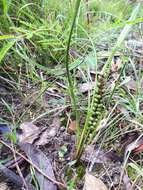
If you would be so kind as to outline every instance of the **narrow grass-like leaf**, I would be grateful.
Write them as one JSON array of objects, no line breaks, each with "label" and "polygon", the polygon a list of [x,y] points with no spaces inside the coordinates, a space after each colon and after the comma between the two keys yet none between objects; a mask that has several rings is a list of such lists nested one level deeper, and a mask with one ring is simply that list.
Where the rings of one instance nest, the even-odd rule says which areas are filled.
[{"label": "narrow grass-like leaf", "polygon": [[3,12],[6,17],[8,10],[8,4],[7,0],[3,0]]},{"label": "narrow grass-like leaf", "polygon": [[20,11],[28,6],[34,5],[34,3],[28,3],[26,4],[19,9],[18,14],[19,16]]},{"label": "narrow grass-like leaf", "polygon": [[10,48],[14,45],[15,41],[14,39],[13,41],[11,41],[4,45],[2,49],[0,51],[0,64],[1,62]]},{"label": "narrow grass-like leaf", "polygon": [[[113,49],[110,56],[107,61],[102,70],[103,75],[104,74],[107,73],[106,75],[107,75],[108,78],[108,69],[109,69],[114,55],[117,50],[121,45],[124,40],[130,31],[133,25],[133,24],[130,23],[130,24],[127,23],[121,32],[117,40],[116,44]],[[130,22],[135,20],[139,11],[141,3],[138,3],[136,7],[134,8],[128,21]]]},{"label": "narrow grass-like leaf", "polygon": [[79,130],[80,132],[79,125],[79,114],[77,109],[76,98],[74,92],[74,87],[70,73],[69,66],[69,53],[71,42],[73,32],[76,21],[76,20],[80,6],[81,0],[77,0],[76,3],[75,7],[75,11],[71,27],[68,40],[67,44],[66,55],[65,69],[66,68],[68,82],[69,86],[69,90],[71,98],[72,103],[72,107],[74,111],[76,117],[77,129],[77,136],[79,136]]},{"label": "narrow grass-like leaf", "polygon": [[0,40],[3,40],[16,38],[16,36],[12,35],[2,35],[1,37],[0,35]]}]

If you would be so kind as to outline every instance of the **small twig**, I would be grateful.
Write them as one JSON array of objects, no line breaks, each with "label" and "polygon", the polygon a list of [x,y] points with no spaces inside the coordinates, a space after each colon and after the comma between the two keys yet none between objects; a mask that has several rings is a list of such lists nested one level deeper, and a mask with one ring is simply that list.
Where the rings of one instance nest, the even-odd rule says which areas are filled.
[{"label": "small twig", "polygon": [[29,190],[28,186],[24,178],[19,166],[17,160],[16,156],[16,152],[14,151],[16,151],[13,146],[13,143],[11,148],[13,149],[11,149],[13,154],[14,159],[16,166],[17,171],[22,180],[24,185],[27,190]]},{"label": "small twig", "polygon": [[87,11],[86,15],[87,19],[87,23],[89,26],[90,22],[90,13],[88,12],[89,8],[89,2],[90,1],[86,0],[86,10],[87,8],[86,12]]},{"label": "small twig", "polygon": [[[5,167],[10,168],[11,168],[11,165],[12,167],[15,163],[15,161],[13,159],[9,161],[5,164]],[[20,159],[23,159],[19,156],[18,155],[16,160],[18,163]]]},{"label": "small twig", "polygon": [[[10,169],[12,169],[16,167],[16,165],[15,160],[12,160],[8,162],[5,164],[5,168],[6,167]],[[19,156],[18,156],[16,160],[17,163],[20,164],[25,160]]]},{"label": "small twig", "polygon": [[[40,173],[46,178],[55,184],[64,188],[67,189],[67,186],[64,184],[55,180],[48,176],[38,167],[31,161],[23,155],[17,151],[15,151],[16,154],[20,156],[25,160],[31,165]],[[0,143],[4,145],[10,149],[12,151],[13,151],[12,147],[8,145],[8,144],[1,140],[0,139]]]}]

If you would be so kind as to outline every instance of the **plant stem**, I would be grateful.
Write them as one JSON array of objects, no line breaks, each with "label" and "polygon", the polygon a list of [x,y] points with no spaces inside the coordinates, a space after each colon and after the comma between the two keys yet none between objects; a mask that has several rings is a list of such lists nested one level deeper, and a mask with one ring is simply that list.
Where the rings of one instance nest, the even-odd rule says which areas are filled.
[{"label": "plant stem", "polygon": [[72,103],[72,108],[73,108],[76,119],[77,127],[77,132],[79,135],[79,115],[76,102],[76,98],[74,92],[74,86],[72,80],[72,78],[70,74],[69,65],[69,53],[71,41],[74,27],[75,25],[76,20],[80,5],[81,0],[77,0],[76,3],[75,7],[75,11],[71,27],[69,36],[67,44],[66,55],[66,60],[65,64],[67,76],[68,81],[69,89],[70,94]]}]

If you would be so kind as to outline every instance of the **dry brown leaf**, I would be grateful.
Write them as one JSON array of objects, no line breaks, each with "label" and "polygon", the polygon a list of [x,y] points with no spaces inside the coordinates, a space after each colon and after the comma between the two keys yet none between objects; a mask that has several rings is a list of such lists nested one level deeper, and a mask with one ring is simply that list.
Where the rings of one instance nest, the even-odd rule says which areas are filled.
[{"label": "dry brown leaf", "polygon": [[[1,164],[0,165],[0,171],[1,179],[4,183],[6,179],[6,182],[14,183],[12,184],[19,189],[20,187],[20,189],[22,188],[24,184],[23,183],[23,178],[22,180],[20,176],[19,176],[13,171],[7,167]],[[25,177],[25,181],[28,188],[28,190],[35,190],[35,187],[30,183],[29,182]],[[1,190],[1,186],[0,186],[0,190]],[[0,184],[1,185],[1,182]]]},{"label": "dry brown leaf", "polygon": [[139,54],[143,52],[143,43],[142,39],[136,40],[130,39],[132,40],[129,40],[125,42],[125,46],[133,53],[135,53]]},{"label": "dry brown leaf", "polygon": [[81,157],[81,159],[82,161],[92,163],[90,162],[99,163],[105,163],[109,160],[108,159],[106,156],[104,151],[102,150],[96,149],[95,150],[94,145],[88,145],[85,149]]},{"label": "dry brown leaf", "polygon": [[[126,84],[125,86],[127,86],[129,90],[133,90],[136,91],[137,89],[137,81],[136,81],[132,79],[127,83]],[[143,80],[140,81],[140,87],[142,91],[143,89]]]},{"label": "dry brown leaf", "polygon": [[35,145],[42,145],[42,146],[47,144],[49,141],[50,139],[51,141],[56,134],[56,128],[52,128],[53,129],[49,130],[48,129],[41,132],[43,133],[40,133],[39,138],[35,141]]},{"label": "dry brown leaf", "polygon": [[116,114],[120,114],[121,113],[126,116],[126,117],[130,119],[131,118],[129,112],[125,107],[124,105],[120,104],[117,105]]},{"label": "dry brown leaf", "polygon": [[139,136],[138,138],[133,141],[129,144],[127,145],[126,150],[126,155],[128,151],[129,152],[133,151],[133,153],[139,154],[137,153],[143,152],[143,137],[141,136],[142,137]]},{"label": "dry brown leaf", "polygon": [[40,146],[38,145],[42,145],[42,146],[47,144],[48,140],[47,141],[48,137],[48,131],[46,130],[42,132],[39,137],[35,142],[35,145]]},{"label": "dry brown leaf", "polygon": [[74,120],[75,121],[71,121],[68,128],[68,132],[71,133],[76,131],[76,121]]},{"label": "dry brown leaf", "polygon": [[53,120],[51,127],[50,125],[51,129],[49,132],[49,136],[54,137],[59,129],[60,127],[60,119],[57,117],[56,116]]},{"label": "dry brown leaf", "polygon": [[114,150],[109,150],[111,151],[105,152],[105,151],[98,148],[94,148],[96,147],[93,145],[88,145],[83,152],[81,158],[82,161],[89,163],[96,164],[94,163],[98,164],[102,164],[100,163],[104,164],[105,163],[114,161],[115,162],[120,162],[122,161],[122,157],[117,154]]},{"label": "dry brown leaf", "polygon": [[141,142],[139,143],[141,143],[138,147],[133,150],[134,153],[137,154],[143,152],[143,141]]},{"label": "dry brown leaf", "polygon": [[38,127],[32,123],[30,122],[25,122],[20,125],[20,130],[21,128],[22,133],[18,134],[20,133],[17,134],[19,141],[20,142],[24,143],[28,143],[32,144],[34,143],[36,145],[44,145],[48,143],[57,133],[58,130],[60,126],[60,122],[59,118],[55,118],[54,117],[53,122],[49,128],[42,128],[42,129]]},{"label": "dry brown leaf", "polygon": [[120,58],[118,57],[119,58],[115,58],[117,59],[113,61],[115,62],[112,63],[111,70],[113,72],[118,72],[118,71],[121,67],[122,66],[122,62]]},{"label": "dry brown leaf", "polygon": [[1,182],[0,185],[0,190],[10,190],[10,188],[8,187],[7,183],[3,182]]},{"label": "dry brown leaf", "polygon": [[122,180],[124,185],[126,189],[127,190],[131,189],[132,185],[131,181],[126,171],[123,171],[123,175]]},{"label": "dry brown leaf", "polygon": [[125,152],[128,148],[129,145],[136,140],[139,136],[138,132],[134,131],[135,132],[130,132],[123,135],[120,142],[122,151]]},{"label": "dry brown leaf", "polygon": [[138,132],[131,132],[129,133],[128,133],[121,139],[122,149],[125,153],[124,154],[125,156],[124,157],[126,158],[129,152],[130,154],[131,152],[135,154],[137,154],[141,152],[143,152],[143,137],[141,134],[140,136]]},{"label": "dry brown leaf", "polygon": [[35,143],[37,145],[45,145],[54,138],[58,131],[60,126],[60,122],[59,118],[55,117],[53,120],[52,124],[51,125],[49,130],[48,128],[40,133],[39,138]]},{"label": "dry brown leaf", "polygon": [[107,188],[105,184],[98,178],[96,178],[96,177],[92,175],[87,172],[85,176],[85,182],[83,190],[107,190]]},{"label": "dry brown leaf", "polygon": [[[34,164],[38,167],[48,176],[54,180],[55,180],[55,177],[52,166],[50,161],[42,151],[35,147],[34,146],[34,145],[26,143],[24,144],[21,143],[20,145],[21,149],[25,152],[27,156],[33,163]],[[40,187],[40,189],[45,190],[57,190],[57,186],[50,181],[46,178],[40,173],[36,170],[35,171],[35,175],[37,180]]]},{"label": "dry brown leaf", "polygon": [[94,88],[96,83],[94,82],[89,82],[87,83],[79,84],[79,91],[83,93],[88,92],[88,91],[93,89]]},{"label": "dry brown leaf", "polygon": [[38,139],[38,136],[40,132],[39,128],[37,126],[30,122],[25,122],[20,125],[20,129],[22,130],[22,133],[18,134],[19,143],[20,142],[24,143],[28,143],[32,144],[37,137]]},{"label": "dry brown leaf", "polygon": [[137,82],[135,80],[131,79],[126,85],[129,89],[130,90],[136,90],[137,88]]}]

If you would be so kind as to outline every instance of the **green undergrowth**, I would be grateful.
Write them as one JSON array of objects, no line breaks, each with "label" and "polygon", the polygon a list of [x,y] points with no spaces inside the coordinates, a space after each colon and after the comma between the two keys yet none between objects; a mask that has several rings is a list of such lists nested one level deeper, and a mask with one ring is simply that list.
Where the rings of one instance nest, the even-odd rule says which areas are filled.
[{"label": "green undergrowth", "polygon": [[[1,12],[0,32],[3,37],[7,35],[11,35],[18,39],[15,44],[13,49],[9,56],[10,65],[16,68],[20,66],[26,67],[25,62],[29,65],[32,65],[32,68],[26,68],[29,70],[28,75],[29,77],[29,72],[33,73],[35,79],[36,77],[35,68],[41,69],[50,73],[50,67],[53,67],[53,63],[64,66],[66,45],[71,23],[72,18],[74,13],[74,2],[70,1],[53,2],[49,1],[48,2],[44,1],[29,2],[25,1],[20,2],[14,1],[9,2],[6,9],[7,11],[4,15],[4,8]],[[95,11],[95,16],[91,16],[93,21],[88,27],[86,17],[87,8],[82,2],[81,6],[80,15],[77,19],[76,27],[74,31],[71,43],[71,47],[75,49],[79,53],[87,53],[93,49],[92,45],[89,38],[91,38],[93,44],[100,43],[103,39],[104,32],[114,29],[117,32],[119,24],[112,21],[112,16],[108,16],[108,12],[115,15],[111,11],[115,9],[110,9],[110,12],[108,6],[103,5],[102,3],[97,6],[94,0],[91,4],[95,5],[91,8]],[[94,19],[94,17],[98,20],[105,22],[106,25],[107,23],[106,17],[110,22],[112,28],[105,26],[105,31],[103,28],[104,23],[100,24],[97,29],[97,23]],[[5,46],[8,42],[10,37],[6,36],[9,39],[1,41],[1,46]],[[117,19],[121,17],[121,23],[123,23],[127,18],[122,16],[116,15]],[[103,16],[99,14],[96,15],[100,10],[104,10]],[[121,11],[121,15],[125,13]],[[108,36],[108,40],[111,38]],[[15,59],[15,65],[13,63]],[[107,3],[109,5],[111,4]]]},{"label": "green undergrowth", "polygon": [[[121,0],[85,1],[59,0],[39,1],[41,0],[31,1],[24,0],[20,1],[6,1],[0,2],[0,79],[8,88],[12,89],[12,93],[16,93],[17,100],[8,101],[4,94],[1,99],[2,109],[6,116],[0,119],[5,122],[10,122],[17,127],[22,121],[30,119],[35,122],[43,120],[48,116],[52,117],[52,113],[59,112],[62,116],[64,127],[68,128],[67,118],[74,120],[78,123],[77,136],[76,142],[77,142],[75,159],[80,159],[81,154],[85,147],[92,143],[99,131],[97,141],[103,149],[115,148],[120,155],[122,152],[121,147],[116,146],[124,133],[130,132],[136,128],[141,132],[143,119],[141,106],[143,101],[142,90],[142,69],[137,67],[138,61],[126,47],[124,41],[134,38],[135,34],[142,36],[141,26],[143,11],[136,2],[132,2]],[[86,166],[82,165],[77,168],[77,177],[76,182],[68,180],[74,172],[69,170],[66,177],[70,188],[76,187],[77,180],[83,179]],[[79,89],[79,84],[97,82],[91,93],[90,89],[84,95]],[[117,56],[122,61],[120,68],[116,71],[119,76],[114,78],[112,72],[112,64]],[[132,91],[128,85],[130,79],[135,80],[135,89]],[[57,98],[51,98],[45,93],[48,88],[53,97],[55,94]],[[129,173],[138,168],[132,167],[129,171]],[[45,102],[45,95],[47,99],[48,107]],[[15,132],[12,138],[15,140]],[[135,180],[133,171],[132,178]],[[88,72],[92,69],[92,74]],[[15,115],[16,108],[18,110]],[[18,109],[22,109],[21,113]]]}]

